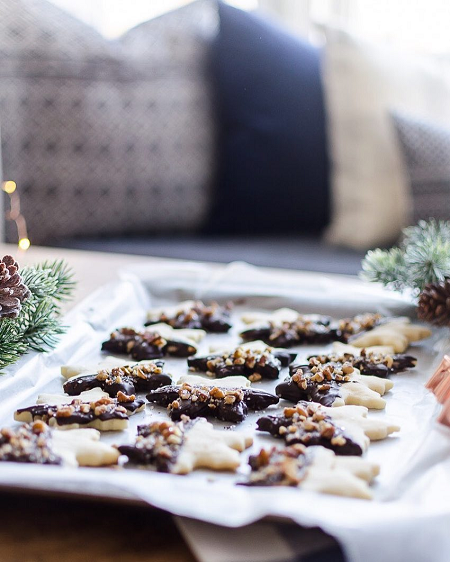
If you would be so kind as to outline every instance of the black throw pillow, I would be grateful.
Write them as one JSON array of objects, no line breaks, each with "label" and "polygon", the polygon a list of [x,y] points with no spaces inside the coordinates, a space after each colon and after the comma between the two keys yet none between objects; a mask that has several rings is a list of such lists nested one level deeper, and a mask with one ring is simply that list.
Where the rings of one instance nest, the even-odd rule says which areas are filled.
[{"label": "black throw pillow", "polygon": [[318,233],[327,225],[329,218],[329,189],[324,102],[320,68],[321,51],[291,35],[286,31],[259,17],[219,2],[220,30],[212,49],[212,70],[216,91],[220,136],[219,165],[214,207],[206,231],[217,233]]}]

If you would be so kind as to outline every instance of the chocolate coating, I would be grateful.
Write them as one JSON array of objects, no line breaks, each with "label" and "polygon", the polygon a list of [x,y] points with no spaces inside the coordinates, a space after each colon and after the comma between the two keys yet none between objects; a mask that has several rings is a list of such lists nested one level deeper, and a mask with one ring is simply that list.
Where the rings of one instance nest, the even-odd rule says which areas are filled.
[{"label": "chocolate coating", "polygon": [[275,437],[283,439],[287,446],[300,443],[306,446],[312,446],[319,445],[332,450],[339,455],[362,455],[363,451],[361,445],[356,442],[340,427],[335,424],[331,417],[323,414],[313,405],[301,400],[296,406],[284,409],[283,414],[275,415],[269,415],[259,418],[257,422],[257,430],[269,433]]},{"label": "chocolate coating", "polygon": [[191,343],[181,340],[167,340],[163,338],[156,332],[152,332],[151,330],[139,332],[131,328],[122,328],[111,333],[110,339],[102,343],[101,349],[112,353],[129,355],[134,359],[138,361],[156,359],[161,358],[167,355],[177,357],[188,357],[195,354],[197,350]]},{"label": "chocolate coating", "polygon": [[32,424],[25,424],[16,429],[2,428],[0,431],[0,462],[10,462],[29,463],[51,465],[62,465],[62,458],[55,454],[52,447],[51,429],[40,421]]},{"label": "chocolate coating", "polygon": [[232,328],[230,317],[232,307],[232,303],[228,303],[223,307],[214,302],[209,306],[200,301],[196,301],[192,307],[188,310],[181,310],[173,316],[169,316],[163,313],[157,318],[146,323],[146,326],[159,323],[165,323],[176,329],[188,328],[189,329],[202,329],[210,333],[226,333]]},{"label": "chocolate coating", "polygon": [[366,375],[372,375],[386,378],[388,375],[403,372],[415,367],[417,363],[417,358],[409,355],[397,354],[390,356],[393,364],[389,365],[389,356],[375,355],[368,355],[355,358],[353,362],[354,367],[360,370],[361,374]]},{"label": "chocolate coating", "polygon": [[64,383],[63,388],[66,393],[70,395],[77,395],[84,391],[90,390],[94,388],[99,388],[108,393],[111,397],[115,397],[119,391],[127,395],[131,395],[137,392],[147,392],[168,384],[172,382],[170,376],[162,372],[164,362],[159,361],[149,363],[140,365],[133,365],[101,370],[95,374],[84,375],[73,378]]},{"label": "chocolate coating", "polygon": [[305,390],[301,386],[291,379],[287,379],[278,385],[275,390],[276,395],[285,400],[295,403],[302,400],[317,402],[325,406],[332,406],[335,401],[340,395],[340,385],[333,381],[329,383],[330,388],[325,391],[320,391],[317,384],[310,382]]},{"label": "chocolate coating", "polygon": [[301,400],[317,402],[325,406],[331,406],[335,403],[336,398],[340,396],[340,388],[343,383],[351,383],[351,375],[355,368],[349,362],[333,364],[331,363],[322,363],[316,359],[311,359],[309,365],[298,366],[294,365],[290,367],[291,378],[287,378],[284,382],[277,385],[275,391],[277,395],[282,398],[295,403]]},{"label": "chocolate coating", "polygon": [[299,316],[296,321],[277,324],[270,322],[265,326],[247,329],[240,334],[244,341],[251,341],[259,339],[272,346],[285,348],[298,345],[319,344],[326,344],[335,341],[347,342],[351,336],[362,332],[371,329],[380,322],[381,318],[379,314],[364,314],[351,318],[334,321],[328,316],[314,317]]},{"label": "chocolate coating", "polygon": [[311,464],[313,456],[303,445],[296,444],[280,450],[274,447],[270,449],[263,449],[256,455],[249,456],[249,464],[251,468],[251,472],[246,482],[241,483],[241,485],[254,486],[299,486],[306,476],[306,469]]},{"label": "chocolate coating", "polygon": [[171,420],[180,420],[184,414],[192,419],[199,417],[212,418],[238,423],[244,420],[249,410],[262,410],[273,404],[277,404],[279,400],[276,396],[263,391],[251,389],[222,389],[215,387],[205,387],[197,385],[190,385],[186,383],[180,386],[173,385],[154,390],[146,396],[149,401],[168,408]]},{"label": "chocolate coating", "polygon": [[140,465],[154,466],[158,472],[171,472],[172,468],[176,462],[180,451],[183,445],[185,429],[191,426],[193,422],[188,421],[181,422],[176,424],[170,421],[156,422],[138,426],[137,431],[137,436],[133,445],[122,445],[118,447],[119,452],[129,458],[129,462]]},{"label": "chocolate coating", "polygon": [[347,363],[358,369],[362,375],[371,375],[385,378],[389,375],[399,373],[415,367],[417,363],[417,358],[409,355],[399,354],[391,354],[369,353],[363,348],[359,357],[348,353],[341,354],[335,353],[308,356],[309,364],[294,364],[289,367],[291,373],[300,368],[307,369],[318,363],[323,364],[330,364],[334,366],[338,366]]},{"label": "chocolate coating", "polygon": [[18,409],[16,413],[20,415],[22,413],[27,412],[31,414],[33,420],[37,419],[42,420],[47,423],[50,419],[54,418],[57,425],[63,426],[73,424],[86,425],[96,420],[105,421],[115,419],[128,420],[128,415],[127,406],[134,411],[144,404],[144,400],[133,400],[127,403],[120,403],[115,399],[110,398],[108,399],[101,399],[93,403],[88,403],[75,399],[71,403],[64,405],[56,405],[40,404]]},{"label": "chocolate coating", "polygon": [[120,390],[126,394],[132,394],[136,392],[135,386],[131,380],[122,378],[121,382],[117,383],[110,379],[110,382],[99,380],[97,374],[91,374],[87,375],[78,376],[65,382],[63,385],[64,392],[71,396],[80,394],[82,392],[90,390],[94,388],[99,388],[108,393],[110,397],[115,397]]},{"label": "chocolate coating", "polygon": [[273,380],[278,378],[282,365],[281,358],[285,364],[289,364],[292,354],[278,350],[258,352],[244,349],[238,346],[235,350],[221,354],[212,354],[205,357],[196,357],[188,359],[188,365],[190,369],[202,372],[214,374],[218,378],[240,375],[245,376],[251,380],[256,381],[262,379],[269,379]]}]

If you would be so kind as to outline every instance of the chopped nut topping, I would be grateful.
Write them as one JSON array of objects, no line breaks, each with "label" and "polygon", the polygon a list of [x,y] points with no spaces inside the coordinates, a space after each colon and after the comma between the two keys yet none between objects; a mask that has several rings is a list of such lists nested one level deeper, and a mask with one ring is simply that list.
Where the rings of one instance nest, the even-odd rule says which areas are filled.
[{"label": "chopped nut topping", "polygon": [[259,349],[246,348],[242,346],[238,346],[234,350],[225,352],[219,355],[202,358],[193,358],[190,365],[196,370],[205,371],[210,375],[224,376],[231,367],[239,367],[232,370],[233,374],[241,374],[248,377],[251,381],[255,382],[265,378],[269,378],[273,379],[277,378],[281,368],[281,364],[278,358],[272,353],[273,349],[267,346]]},{"label": "chopped nut topping", "polygon": [[135,401],[136,397],[133,393],[133,395],[127,395],[121,391],[120,390],[117,394],[117,399],[119,403],[126,403]]},{"label": "chopped nut topping", "polygon": [[96,378],[101,381],[106,381],[108,377],[108,372],[105,370],[100,370],[98,373]]},{"label": "chopped nut topping", "polygon": [[331,439],[331,444],[333,445],[340,446],[344,446],[347,442],[347,440],[342,436],[336,436]]},{"label": "chopped nut topping", "polygon": [[183,328],[204,329],[211,332],[227,332],[231,326],[229,322],[232,303],[228,303],[224,306],[220,306],[217,302],[213,302],[209,306],[200,301],[196,301],[190,307],[182,306],[171,315],[163,312],[158,316],[149,314],[149,319],[151,323],[156,322],[162,322],[167,324],[174,328]]},{"label": "chopped nut topping", "polygon": [[284,409],[284,416],[287,418],[292,417],[296,412],[297,411],[295,407],[288,407]]},{"label": "chopped nut topping", "polygon": [[283,414],[267,416],[260,418],[257,423],[257,426],[260,431],[266,431],[276,437],[282,437],[286,444],[290,446],[294,444],[302,444],[307,446],[316,445],[321,445],[332,449],[336,447],[340,449],[349,442],[346,454],[361,454],[362,450],[360,446],[350,441],[345,436],[345,430],[337,425],[322,406],[316,403],[308,403],[303,401],[294,407],[284,409]]},{"label": "chopped nut topping", "polygon": [[36,463],[41,464],[50,464],[57,465],[62,463],[62,459],[55,454],[52,449],[51,430],[43,421],[39,420],[30,425],[23,425],[14,430],[7,428],[1,429],[0,444],[0,461]]},{"label": "chopped nut topping", "polygon": [[280,451],[274,447],[270,450],[262,449],[258,455],[250,456],[249,461],[251,472],[247,484],[252,486],[257,485],[267,486],[269,485],[298,486],[305,477],[307,467],[310,463],[311,456],[305,449],[298,445],[295,445]]},{"label": "chopped nut topping", "polygon": [[75,410],[74,406],[68,405],[66,406],[62,406],[57,408],[56,413],[56,417],[68,417],[72,416]]},{"label": "chopped nut topping", "polygon": [[[92,422],[98,417],[103,417],[103,419],[127,419],[127,409],[118,404],[133,404],[135,396],[129,397],[122,393],[122,401],[108,397],[102,398],[94,402],[83,402],[79,399],[74,399],[70,404],[60,405],[61,406],[40,404],[17,410],[19,413],[25,411],[29,412],[34,420],[41,420],[46,423],[53,418],[57,425],[63,426],[68,423],[75,423],[82,426],[87,425]],[[139,408],[139,403],[134,407]],[[142,400],[140,402],[144,404]]]},{"label": "chopped nut topping", "polygon": [[223,390],[217,387],[213,387],[210,391],[210,396],[213,398],[221,399],[225,397],[225,394]]}]

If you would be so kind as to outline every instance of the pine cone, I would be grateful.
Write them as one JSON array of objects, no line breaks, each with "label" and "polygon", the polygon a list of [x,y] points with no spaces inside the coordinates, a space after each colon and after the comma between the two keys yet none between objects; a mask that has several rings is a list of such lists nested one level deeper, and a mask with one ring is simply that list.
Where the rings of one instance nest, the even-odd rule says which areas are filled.
[{"label": "pine cone", "polygon": [[16,318],[19,314],[22,302],[28,298],[31,294],[29,290],[22,281],[22,278],[18,271],[19,267],[12,256],[6,254],[0,262],[0,318]]},{"label": "pine cone", "polygon": [[450,279],[446,279],[444,283],[433,283],[427,284],[420,295],[418,305],[418,317],[421,319],[438,326],[450,326]]}]

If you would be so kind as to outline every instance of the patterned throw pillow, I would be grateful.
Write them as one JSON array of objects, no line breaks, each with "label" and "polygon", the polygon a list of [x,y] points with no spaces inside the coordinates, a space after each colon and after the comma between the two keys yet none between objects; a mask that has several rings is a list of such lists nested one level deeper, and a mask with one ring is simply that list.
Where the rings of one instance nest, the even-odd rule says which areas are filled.
[{"label": "patterned throw pillow", "polygon": [[432,217],[445,220],[450,220],[450,130],[400,113],[393,113],[392,117],[397,131],[410,181],[413,203],[413,222]]},{"label": "patterned throw pillow", "polygon": [[[30,237],[34,243],[50,244],[59,238],[92,235],[194,230],[200,228],[208,212],[215,156],[215,125],[212,115],[212,94],[208,78],[210,45],[217,32],[218,18],[216,2],[200,0],[136,27],[116,41],[108,41],[92,29],[45,0],[0,0],[0,115],[4,177],[17,181],[22,199],[22,210],[29,226]],[[12,241],[16,235],[11,229],[7,237]]]}]

